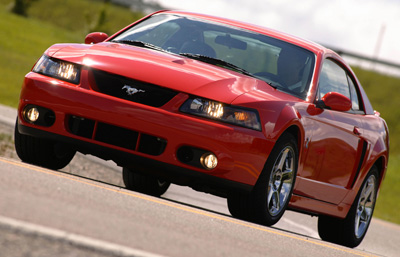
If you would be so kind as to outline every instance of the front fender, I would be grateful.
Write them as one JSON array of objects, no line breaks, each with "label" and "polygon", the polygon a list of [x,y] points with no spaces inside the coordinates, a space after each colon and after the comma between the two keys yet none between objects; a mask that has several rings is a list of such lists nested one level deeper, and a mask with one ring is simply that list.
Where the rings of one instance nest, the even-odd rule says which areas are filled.
[{"label": "front fender", "polygon": [[[295,136],[298,138],[299,142],[302,142],[304,138],[304,130],[302,122],[302,113],[305,113],[308,105],[300,103],[298,98],[292,97],[284,93],[276,91],[274,97],[268,92],[255,90],[246,93],[237,98],[232,104],[244,106],[258,110],[260,117],[261,125],[266,139],[270,141],[277,141],[281,135],[289,129],[294,129]],[[304,108],[304,112],[300,110]],[[280,96],[279,98],[275,96]]]},{"label": "front fender", "polygon": [[292,126],[296,126],[300,133],[300,135],[296,135],[294,136],[299,136],[304,135],[304,132],[303,127],[301,121],[301,115],[297,109],[293,106],[287,105],[285,105],[279,114],[276,120],[275,126],[271,132],[266,131],[266,136],[269,138],[276,140],[285,132]]}]

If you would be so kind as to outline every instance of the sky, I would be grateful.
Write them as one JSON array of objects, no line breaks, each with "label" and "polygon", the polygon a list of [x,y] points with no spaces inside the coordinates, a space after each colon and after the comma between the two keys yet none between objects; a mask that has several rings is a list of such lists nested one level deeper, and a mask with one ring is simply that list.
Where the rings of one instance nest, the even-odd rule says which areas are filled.
[{"label": "sky", "polygon": [[229,18],[263,26],[290,34],[325,45],[364,55],[400,64],[400,0],[332,0],[328,1],[316,0],[158,0],[158,2],[168,9],[189,11]]}]

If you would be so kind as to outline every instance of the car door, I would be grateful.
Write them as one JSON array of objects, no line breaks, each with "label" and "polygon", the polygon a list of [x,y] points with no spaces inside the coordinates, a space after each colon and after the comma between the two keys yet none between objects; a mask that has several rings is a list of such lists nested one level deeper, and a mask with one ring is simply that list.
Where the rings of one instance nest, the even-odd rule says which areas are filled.
[{"label": "car door", "polygon": [[352,109],[346,112],[333,110],[326,108],[311,114],[305,118],[307,125],[311,132],[306,140],[304,152],[302,158],[303,167],[299,172],[299,181],[295,193],[301,195],[320,200],[336,204],[340,203],[347,193],[353,182],[355,176],[358,171],[362,153],[365,144],[362,138],[362,125],[360,117],[361,109],[360,111],[359,95],[349,72],[332,59],[326,59],[323,64],[319,79],[317,95],[317,100],[320,100],[327,92],[336,92],[346,96],[352,100]]}]

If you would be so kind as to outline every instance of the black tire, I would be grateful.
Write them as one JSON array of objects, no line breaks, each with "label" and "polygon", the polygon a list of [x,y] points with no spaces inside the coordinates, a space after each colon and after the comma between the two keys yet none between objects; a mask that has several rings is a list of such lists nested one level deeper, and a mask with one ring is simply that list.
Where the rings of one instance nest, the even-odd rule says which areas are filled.
[{"label": "black tire", "polygon": [[373,166],[369,172],[358,193],[356,198],[345,219],[326,216],[320,216],[318,220],[318,231],[322,240],[334,243],[353,248],[358,246],[362,241],[367,231],[371,221],[376,201],[379,177],[377,166]]},{"label": "black tire", "polygon": [[17,122],[16,124],[14,134],[14,139],[16,152],[20,159],[24,162],[36,165],[55,170],[61,169],[68,165],[74,156],[76,151],[67,145],[42,138],[38,138],[23,134],[19,133]]},{"label": "black tire", "polygon": [[251,205],[252,219],[256,222],[264,225],[271,226],[278,222],[284,213],[288,205],[291,198],[297,173],[298,161],[298,155],[297,140],[292,134],[286,133],[277,141],[257,182],[253,190],[250,203]]},{"label": "black tire", "polygon": [[245,220],[249,220],[251,217],[250,209],[251,209],[250,203],[251,199],[250,199],[249,195],[242,194],[240,193],[233,192],[229,194],[228,193],[227,201],[228,209],[232,216],[236,218]]},{"label": "black tire", "polygon": [[127,168],[123,168],[123,180],[125,185],[127,189],[154,196],[159,197],[165,193],[168,189],[170,185],[170,182],[164,181],[154,177],[144,175],[140,173],[132,171],[132,170]]}]

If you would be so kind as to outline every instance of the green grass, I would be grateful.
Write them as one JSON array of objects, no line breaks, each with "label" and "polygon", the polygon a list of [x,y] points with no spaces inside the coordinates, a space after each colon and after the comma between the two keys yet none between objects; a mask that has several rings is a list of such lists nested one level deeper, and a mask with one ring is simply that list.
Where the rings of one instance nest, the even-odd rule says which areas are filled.
[{"label": "green grass", "polygon": [[[39,0],[34,2],[28,12],[28,16],[45,21],[51,21],[53,25],[60,27],[86,35],[88,32],[97,31],[101,31],[109,34],[113,34],[119,30],[137,20],[143,16],[143,14],[132,12],[126,8],[110,4],[103,4],[104,1],[72,0],[63,1],[55,0]],[[104,16],[101,17],[102,11]],[[103,20],[99,22],[102,18]]]},{"label": "green grass", "polygon": [[[86,33],[95,27],[100,14],[103,8],[106,12],[105,24],[100,24],[96,29],[110,33],[113,33],[142,16],[120,7],[110,6],[104,6],[100,1],[78,0],[68,0],[64,1],[52,0],[42,0],[34,1],[28,12],[28,18],[19,17],[7,11],[12,0],[0,0],[0,103],[17,108],[19,94],[24,75],[29,71],[34,63],[49,46],[55,43],[68,42],[83,42]],[[390,134],[391,152],[387,174],[377,202],[375,216],[393,222],[400,224],[400,138],[400,94],[397,93],[400,86],[400,79],[355,68],[354,69],[368,95],[374,107],[388,123]]]},{"label": "green grass", "polygon": [[388,171],[380,191],[375,211],[374,216],[394,223],[400,224],[400,174],[399,170],[400,164],[400,155],[391,154],[389,162]]},{"label": "green grass", "polygon": [[389,127],[390,139],[390,150],[394,153],[400,153],[400,96],[399,92],[400,84],[400,78],[396,77],[393,77],[371,71],[365,70],[358,68],[353,68],[365,90],[375,110],[381,113],[381,117],[385,119]]},{"label": "green grass", "polygon": [[[126,8],[110,4],[104,4],[102,0],[68,0],[64,1],[56,0],[38,0],[33,1],[27,12],[28,17],[46,22],[58,27],[78,33],[84,36],[89,32],[92,32],[93,30],[100,31],[110,34],[114,33],[143,16],[143,14],[135,12],[132,12]],[[0,0],[0,8],[5,9],[9,9],[14,0]],[[102,19],[101,14],[103,11],[103,23],[98,21]]]},{"label": "green grass", "polygon": [[[56,0],[42,0],[34,1],[31,7],[28,11],[28,18],[26,18],[11,14],[8,10],[12,1],[10,0],[0,0],[0,82],[0,103],[14,107],[17,106],[19,93],[23,80],[24,76],[31,68],[36,61],[49,46],[56,43],[71,42],[82,43],[87,33],[95,29],[112,34],[143,16],[142,14],[134,13],[121,7],[110,5],[105,5],[99,1],[77,0],[60,1]],[[96,23],[102,10],[105,10],[105,23],[100,25]]]},{"label": "green grass", "polygon": [[13,151],[14,153],[14,146],[12,138],[12,136],[8,134],[0,133],[0,156],[10,156]]},{"label": "green grass", "polygon": [[32,19],[28,19],[10,14],[4,8],[0,10],[0,71],[0,85],[1,97],[0,102],[13,107],[17,107],[19,93],[23,80],[24,76],[31,68],[36,61],[49,46],[55,43],[66,42],[82,42],[82,38],[79,34],[58,28],[58,27]]}]

